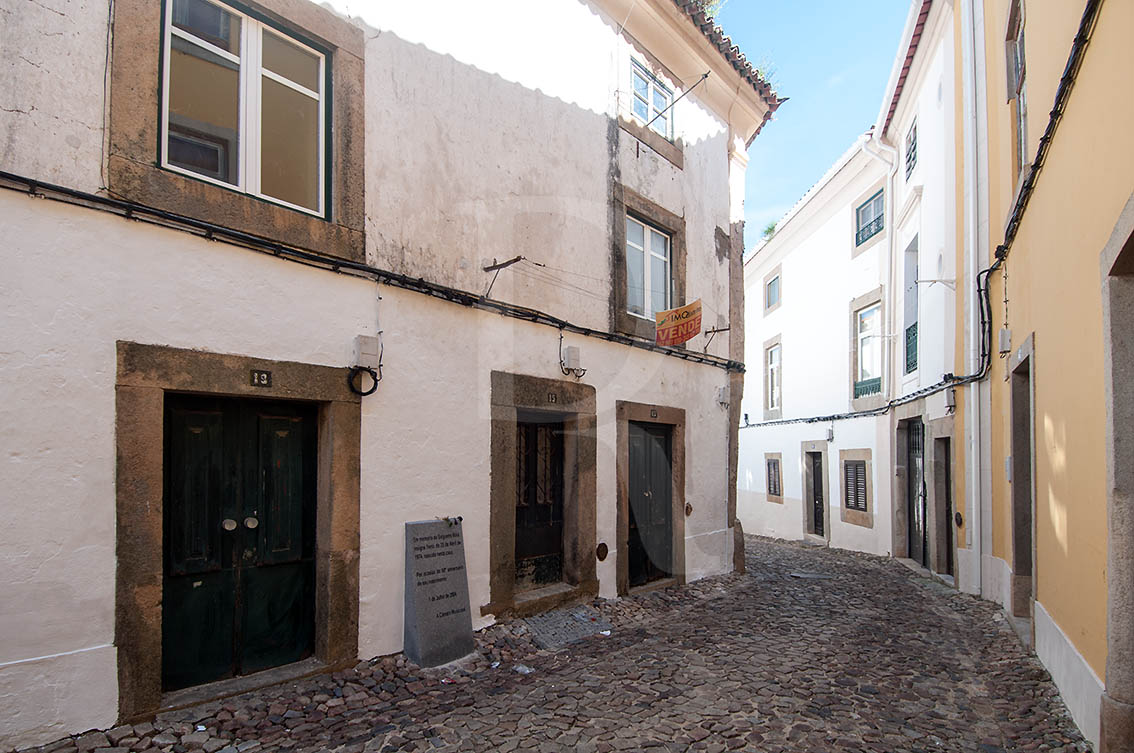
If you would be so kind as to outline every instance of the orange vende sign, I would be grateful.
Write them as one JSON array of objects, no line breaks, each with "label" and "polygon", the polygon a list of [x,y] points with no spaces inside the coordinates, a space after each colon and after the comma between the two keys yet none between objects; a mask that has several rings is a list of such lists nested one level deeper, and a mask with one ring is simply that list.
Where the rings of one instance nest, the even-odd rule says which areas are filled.
[{"label": "orange vende sign", "polygon": [[700,299],[679,308],[656,313],[656,345],[671,346],[682,344],[701,333],[702,307]]}]

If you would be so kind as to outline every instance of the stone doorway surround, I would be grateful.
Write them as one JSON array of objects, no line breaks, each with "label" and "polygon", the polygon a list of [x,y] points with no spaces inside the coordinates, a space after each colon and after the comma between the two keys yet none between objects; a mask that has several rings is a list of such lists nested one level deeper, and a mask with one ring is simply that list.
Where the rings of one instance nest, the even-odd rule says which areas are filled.
[{"label": "stone doorway surround", "polygon": [[[892,435],[894,439],[891,445],[891,466],[894,470],[891,500],[892,548],[893,556],[900,558],[909,558],[908,511],[908,487],[909,425],[912,420],[921,419],[925,428],[925,444],[929,447],[929,423],[924,420],[925,408],[924,397],[895,407],[892,412]],[[926,452],[923,456],[923,467],[926,478],[927,490],[933,486],[929,475],[928,457],[931,453]],[[932,543],[932,535],[926,536]],[[931,508],[927,501],[927,511]]]},{"label": "stone doorway surround", "polygon": [[[954,417],[950,415],[925,421],[925,464],[927,479],[927,519],[930,568],[936,573],[945,573],[948,567],[949,528],[956,525],[946,510],[947,479],[952,477],[953,452],[951,447],[947,465],[943,465],[944,458],[938,458],[938,440],[952,440],[954,429]],[[953,566],[956,570],[956,555],[955,550],[957,537],[954,532],[952,539],[954,549]]]},{"label": "stone doorway surround", "polygon": [[[828,444],[825,440],[801,441],[801,455],[803,500],[802,505],[802,528],[805,538],[824,545],[829,544],[831,533],[830,511],[832,502],[829,487],[831,469],[828,458]],[[813,470],[808,457],[809,452],[820,454],[823,474],[819,481],[823,502],[823,535],[815,534],[812,517],[813,497],[815,485]]]},{"label": "stone doorway surround", "polygon": [[1036,446],[1035,423],[1035,336],[1032,332],[1013,354],[1009,364],[1011,463],[1011,480],[1010,484],[1012,547],[1011,615],[1030,620],[1031,645],[1034,645],[1034,616],[1037,591],[1036,572],[1036,509],[1035,460]]},{"label": "stone doorway surround", "polygon": [[[584,601],[598,594],[596,551],[596,509],[597,485],[595,468],[597,449],[595,390],[593,386],[561,380],[494,371],[491,375],[490,539],[490,602],[481,606],[481,615],[526,617],[569,603]],[[517,592],[515,558],[517,445],[516,432],[519,411],[532,411],[558,416],[564,424],[564,508],[563,583],[525,592]]]},{"label": "stone doorway surround", "polygon": [[1107,650],[1105,689],[1101,699],[1099,753],[1120,753],[1134,749],[1134,465],[1130,462],[1134,454],[1134,367],[1134,193],[1131,193],[1101,254],[1101,278],[1103,313],[1104,372],[1106,413],[1107,522]]},{"label": "stone doorway surround", "polygon": [[686,516],[685,485],[685,409],[616,400],[617,444],[616,452],[617,500],[616,548],[617,554],[617,592],[619,596],[629,594],[629,556],[627,543],[629,539],[629,422],[638,422],[671,426],[671,449],[673,553],[672,578],[645,585],[643,589],[657,588],[659,584],[686,584],[685,551],[685,520]]},{"label": "stone doorway surround", "polygon": [[[115,640],[118,656],[119,719],[128,720],[152,715],[161,705],[164,451],[164,405],[167,392],[318,402],[315,597],[315,658],[329,666],[357,658],[358,624],[361,399],[347,388],[347,369],[118,341],[117,346],[116,407],[116,530],[117,552]],[[271,387],[251,386],[252,369],[272,371]]]}]

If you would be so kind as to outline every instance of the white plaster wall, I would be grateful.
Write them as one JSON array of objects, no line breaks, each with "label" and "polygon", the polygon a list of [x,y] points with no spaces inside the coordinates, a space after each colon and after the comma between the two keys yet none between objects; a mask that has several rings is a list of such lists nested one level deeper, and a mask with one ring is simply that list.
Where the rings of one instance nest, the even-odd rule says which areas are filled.
[{"label": "white plaster wall", "polygon": [[[829,540],[830,546],[885,555],[890,554],[892,507],[888,479],[890,450],[887,418],[868,417],[835,422],[833,426],[835,438],[831,443],[826,441],[831,423],[802,423],[740,429],[737,514],[746,533],[795,540],[805,538],[803,442],[826,443],[827,463]],[[839,450],[871,449],[874,523],[871,529],[841,521],[842,485]],[[784,498],[782,504],[768,501],[764,453],[781,453],[781,469]]]},{"label": "white plaster wall", "polygon": [[[0,744],[41,742],[70,731],[113,724],[117,707],[113,639],[114,599],[114,412],[115,340],[126,340],[341,366],[349,364],[354,334],[374,332],[379,311],[373,284],[99,213],[0,191],[0,234],[21,240],[5,247],[0,312],[0,372],[7,399],[0,404],[2,425],[20,427],[0,438],[4,485],[13,503],[0,539],[0,602],[20,606],[0,614],[0,697],[8,693],[8,712],[0,725]],[[465,516],[473,612],[488,599],[489,374],[495,369],[559,379],[557,330],[471,310],[408,292],[383,288],[380,314],[385,335],[385,378],[377,394],[363,401],[360,654],[367,656],[401,650],[402,522],[445,514]],[[728,383],[724,370],[568,334],[567,343],[578,345],[598,402],[598,540],[608,542],[612,555],[598,568],[602,595],[615,593],[615,400],[629,400],[684,407],[687,421],[686,498],[695,511],[686,521],[687,574],[692,579],[731,570],[731,537],[727,529],[727,413],[716,401],[717,389]]]},{"label": "white plaster wall", "polygon": [[[915,236],[918,240],[918,278],[924,281],[943,280],[948,282],[921,283],[918,290],[919,352],[918,368],[910,374],[904,374],[904,337],[894,337],[894,373],[902,395],[938,383],[946,372],[954,373],[955,270],[955,145],[953,141],[953,75],[950,13],[932,23],[933,36],[923,38],[915,65],[916,73],[908,81],[890,133],[899,149],[902,162],[895,177],[894,200],[897,213],[909,206],[896,231],[895,259],[898,284],[894,289],[895,335],[904,335],[904,251]],[[905,138],[916,116],[918,134],[917,165],[908,180],[905,175]]]},{"label": "white plaster wall", "polygon": [[[387,367],[380,391],[364,402],[362,487],[364,491],[362,524],[360,650],[364,657],[401,650],[403,580],[388,575],[403,568],[401,521],[463,514],[473,615],[489,600],[490,371],[501,370],[560,380],[557,330],[467,309],[402,291],[383,288],[382,313]],[[716,401],[716,389],[728,383],[725,371],[709,366],[693,367],[678,359],[623,347],[590,338],[568,335],[565,342],[579,346],[587,373],[582,381],[596,387],[597,433],[597,541],[609,544],[611,554],[597,566],[601,596],[614,597],[618,547],[616,532],[615,401],[624,400],[682,407],[686,410],[686,499],[694,511],[686,520],[686,561],[689,580],[731,570],[731,535],[726,528],[727,484],[726,471],[727,413]],[[492,620],[478,619],[478,627]]]},{"label": "white plaster wall", "polygon": [[116,721],[117,683],[113,645],[115,576],[115,341],[124,340],[343,366],[350,359],[353,334],[374,332],[374,285],[103,214],[0,190],[0,236],[9,239],[1,253],[5,273],[0,279],[0,382],[5,386],[0,418],[0,473],[7,501],[0,552],[0,688],[21,688],[7,698],[0,724],[0,747],[17,737],[22,745]]},{"label": "white plaster wall", "polygon": [[93,192],[103,185],[101,174],[108,2],[95,0],[0,0],[0,170]]}]

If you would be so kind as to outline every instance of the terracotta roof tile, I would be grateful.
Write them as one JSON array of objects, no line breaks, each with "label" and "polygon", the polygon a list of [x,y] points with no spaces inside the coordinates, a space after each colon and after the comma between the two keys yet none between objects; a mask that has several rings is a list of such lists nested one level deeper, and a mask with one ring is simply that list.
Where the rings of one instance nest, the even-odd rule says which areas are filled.
[{"label": "terracotta roof tile", "polygon": [[715,45],[727,62],[747,81],[770,108],[765,117],[765,123],[786,98],[781,98],[763,78],[747,59],[737,45],[704,13],[701,3],[694,0],[673,0],[676,6],[685,12],[708,40]]}]

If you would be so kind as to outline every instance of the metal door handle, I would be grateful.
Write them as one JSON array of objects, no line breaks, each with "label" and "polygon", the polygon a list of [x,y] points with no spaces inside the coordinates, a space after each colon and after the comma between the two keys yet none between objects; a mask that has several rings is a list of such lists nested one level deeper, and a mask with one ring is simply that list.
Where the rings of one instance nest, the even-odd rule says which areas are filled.
[{"label": "metal door handle", "polygon": [[226,531],[234,531],[237,527],[237,522],[233,519],[224,519],[222,522],[222,528]]},{"label": "metal door handle", "polygon": [[259,523],[258,519],[254,517],[249,516],[244,519],[244,525],[249,529],[254,529],[258,527]]}]

